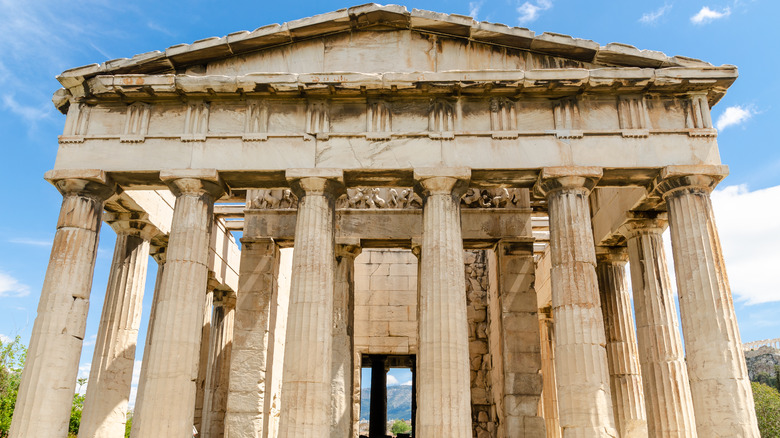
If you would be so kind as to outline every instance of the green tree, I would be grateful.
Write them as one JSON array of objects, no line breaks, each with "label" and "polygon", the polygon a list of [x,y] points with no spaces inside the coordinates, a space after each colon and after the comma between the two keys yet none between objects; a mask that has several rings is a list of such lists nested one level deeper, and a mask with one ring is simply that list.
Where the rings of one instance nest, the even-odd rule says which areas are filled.
[{"label": "green tree", "polygon": [[71,416],[69,426],[69,438],[73,438],[77,437],[78,431],[80,424],[85,396],[81,394],[81,389],[87,382],[87,378],[80,378],[77,380],[78,384],[78,388],[73,398],[73,403],[71,411]]},{"label": "green tree", "polygon": [[776,437],[780,436],[780,393],[772,387],[759,383],[753,382],[751,383],[759,429],[762,437]]},{"label": "green tree", "polygon": [[395,420],[392,425],[391,428],[391,433],[395,435],[399,433],[404,433],[408,432],[412,430],[412,428],[408,423],[403,420]]},{"label": "green tree", "polygon": [[6,437],[9,431],[14,408],[17,397],[21,376],[23,366],[26,355],[26,347],[22,344],[19,335],[14,340],[9,342],[0,340],[0,437]]},{"label": "green tree", "polygon": [[125,438],[130,438],[131,429],[132,427],[133,416],[133,412],[131,409],[127,414],[126,421],[125,434]]}]

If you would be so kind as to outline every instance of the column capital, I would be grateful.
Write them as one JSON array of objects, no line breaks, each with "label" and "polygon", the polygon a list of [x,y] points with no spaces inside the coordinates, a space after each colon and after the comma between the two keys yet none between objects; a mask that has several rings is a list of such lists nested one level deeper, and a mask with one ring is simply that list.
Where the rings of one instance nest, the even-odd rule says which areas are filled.
[{"label": "column capital", "polygon": [[236,304],[237,296],[235,292],[231,290],[218,289],[214,289],[213,294],[213,306],[221,306],[227,309],[234,309]]},{"label": "column capital", "polygon": [[108,212],[103,215],[103,220],[112,227],[117,234],[123,234],[137,236],[149,241],[160,233],[159,229],[149,222],[147,213],[143,212]]},{"label": "column capital", "polygon": [[547,167],[542,169],[540,173],[537,181],[533,188],[534,194],[545,197],[558,190],[571,189],[584,189],[589,193],[595,186],[601,178],[603,174],[603,170],[599,167],[584,167],[563,166],[559,167]]},{"label": "column capital", "polygon": [[348,257],[355,258],[362,253],[362,248],[358,242],[354,242],[340,241],[337,240],[335,248],[335,254],[337,258]]},{"label": "column capital", "polygon": [[662,234],[665,229],[666,229],[668,222],[666,213],[656,213],[658,214],[646,215],[635,215],[627,220],[627,221],[617,229],[618,233],[622,235],[628,239],[640,233],[645,233]]},{"label": "column capital", "polygon": [[420,197],[424,198],[430,195],[450,195],[459,198],[464,195],[468,187],[471,177],[471,169],[462,167],[452,168],[440,167],[442,168],[418,168],[414,169],[415,190]]},{"label": "column capital", "polygon": [[285,171],[285,176],[294,194],[300,199],[307,195],[328,195],[335,199],[345,192],[343,173],[342,169],[320,168],[310,168],[308,169],[289,169]]},{"label": "column capital", "polygon": [[625,264],[628,260],[628,252],[626,246],[614,246],[610,247],[602,246],[596,246],[596,255],[597,263],[618,263]]},{"label": "column capital", "polygon": [[220,177],[217,169],[167,169],[160,172],[160,178],[177,197],[186,194],[196,195],[207,194],[216,200],[229,190]]},{"label": "column capital", "polygon": [[96,198],[101,201],[105,201],[116,192],[116,185],[104,171],[95,169],[59,169],[47,171],[44,175],[44,178],[56,187],[59,192],[64,196],[70,195],[85,196]]},{"label": "column capital", "polygon": [[727,165],[676,165],[663,168],[655,183],[655,192],[665,199],[668,197],[680,192],[699,192],[710,193],[719,182],[728,175],[729,171]]},{"label": "column capital", "polygon": [[150,256],[152,256],[159,265],[164,265],[166,261],[166,255],[167,245],[161,245],[155,244],[150,246]]}]

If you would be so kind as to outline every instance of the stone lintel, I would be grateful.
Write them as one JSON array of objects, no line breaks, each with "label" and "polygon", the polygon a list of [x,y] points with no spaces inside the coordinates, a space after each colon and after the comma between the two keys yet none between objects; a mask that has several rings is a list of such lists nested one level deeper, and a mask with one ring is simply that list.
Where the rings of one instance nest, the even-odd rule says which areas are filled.
[{"label": "stone lintel", "polygon": [[464,167],[434,167],[430,168],[414,168],[415,191],[424,199],[426,196],[434,194],[449,194],[459,198],[465,193],[469,186],[471,175],[471,169]]},{"label": "stone lintel", "polygon": [[94,169],[56,169],[47,171],[44,175],[44,178],[56,187],[63,196],[67,194],[74,194],[91,196],[95,196],[103,200],[108,199],[116,190],[115,184],[105,171]]},{"label": "stone lintel", "polygon": [[498,241],[496,249],[499,251],[501,255],[511,256],[532,255],[534,250],[533,244],[535,243],[532,240],[515,238],[503,238]]},{"label": "stone lintel", "polygon": [[[336,242],[354,242],[359,239],[360,247],[395,247],[410,248],[421,242],[422,231],[422,217],[421,210],[392,210],[363,209],[359,210],[336,210]],[[489,249],[502,239],[519,242],[533,242],[530,211],[507,209],[461,209],[461,225],[464,247],[478,249]],[[291,246],[295,238],[296,210],[248,210],[247,219],[244,224],[242,244],[247,245],[257,241],[275,242],[282,247]],[[267,239],[252,239],[251,236],[263,236]]]},{"label": "stone lintel", "polygon": [[557,167],[546,167],[541,170],[538,181],[534,187],[534,194],[541,197],[546,197],[550,192],[561,189],[576,188],[583,188],[590,192],[596,185],[603,175],[603,171],[601,167],[583,166],[561,166]]}]

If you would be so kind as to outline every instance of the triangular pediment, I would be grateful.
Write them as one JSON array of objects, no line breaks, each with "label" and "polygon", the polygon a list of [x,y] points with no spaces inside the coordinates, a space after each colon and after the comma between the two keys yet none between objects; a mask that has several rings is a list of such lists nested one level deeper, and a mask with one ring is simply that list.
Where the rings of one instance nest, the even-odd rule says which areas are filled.
[{"label": "triangular pediment", "polygon": [[[650,68],[683,67],[708,67],[709,63],[685,57],[669,57],[660,52],[637,49],[631,46],[614,43],[602,46],[595,42],[552,33],[537,34],[527,29],[477,21],[465,16],[418,10],[407,11],[404,6],[367,4],[280,24],[267,25],[251,32],[243,31],[170,47],[162,51],[156,51],[68,70],[59,77],[65,87],[72,78],[82,79],[97,75],[186,73],[190,69],[205,69],[212,74],[263,72],[309,73],[342,71],[381,72],[441,71],[494,69],[499,70],[517,69],[627,67]],[[371,56],[380,57],[384,62],[372,62]],[[375,45],[382,45],[378,54]]]}]

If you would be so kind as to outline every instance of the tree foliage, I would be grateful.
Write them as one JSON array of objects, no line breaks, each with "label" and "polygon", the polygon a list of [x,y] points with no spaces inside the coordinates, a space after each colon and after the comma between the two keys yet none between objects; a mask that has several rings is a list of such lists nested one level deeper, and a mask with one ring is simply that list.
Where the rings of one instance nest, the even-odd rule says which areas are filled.
[{"label": "tree foliage", "polygon": [[85,397],[85,395],[81,394],[81,390],[87,382],[87,378],[80,378],[77,380],[78,386],[76,393],[74,394],[69,425],[69,437],[75,438],[77,436],[80,425]]},{"label": "tree foliage", "polygon": [[762,437],[776,437],[780,436],[780,394],[776,389],[761,383],[751,382],[756,412],[760,433]]},{"label": "tree foliage", "polygon": [[412,430],[412,427],[406,422],[402,420],[395,420],[392,425],[390,430],[394,435],[400,433],[404,433],[408,432]]},{"label": "tree foliage", "polygon": [[7,342],[0,341],[0,437],[6,437],[9,431],[14,408],[17,397],[24,361],[26,357],[26,348],[22,343],[18,335],[13,341]]}]

